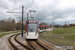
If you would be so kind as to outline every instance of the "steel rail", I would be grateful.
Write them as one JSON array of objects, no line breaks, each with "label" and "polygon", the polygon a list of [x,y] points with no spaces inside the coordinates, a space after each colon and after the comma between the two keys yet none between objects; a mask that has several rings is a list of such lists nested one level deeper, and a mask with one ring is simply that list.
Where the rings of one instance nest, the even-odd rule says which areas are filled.
[{"label": "steel rail", "polygon": [[[29,50],[33,50],[32,49],[18,41],[16,38],[16,37],[22,33],[18,33],[20,34],[15,34],[11,36],[10,36],[8,40],[11,45],[12,46],[14,50],[21,50],[16,46],[14,46],[16,45],[12,43],[11,39],[14,35],[15,37],[14,38],[15,41],[25,48]],[[16,36],[15,36],[15,35],[16,35]]]},{"label": "steel rail", "polygon": [[15,41],[25,48],[29,49],[27,50],[33,50],[31,48],[23,44],[16,39],[17,36],[21,34],[22,33],[18,34],[14,37],[14,39]]},{"label": "steel rail", "polygon": [[[10,36],[8,40],[11,45],[14,49],[15,50],[21,50],[18,48],[12,43],[11,38],[11,37],[15,36],[13,35],[11,36]],[[16,35],[16,34],[15,33],[15,35]]]},{"label": "steel rail", "polygon": [[36,40],[36,44],[37,43],[41,46],[47,50],[51,50],[50,49],[42,44]]},{"label": "steel rail", "polygon": [[32,44],[30,40],[29,41],[30,45],[32,46],[34,50],[37,50],[33,44]]},{"label": "steel rail", "polygon": [[[50,49],[42,44],[36,40],[33,42],[37,42],[35,43],[40,44],[38,45],[45,49],[47,50],[51,50]],[[28,41],[33,48],[34,50],[38,50],[37,49],[31,41],[32,40],[28,40]]]}]

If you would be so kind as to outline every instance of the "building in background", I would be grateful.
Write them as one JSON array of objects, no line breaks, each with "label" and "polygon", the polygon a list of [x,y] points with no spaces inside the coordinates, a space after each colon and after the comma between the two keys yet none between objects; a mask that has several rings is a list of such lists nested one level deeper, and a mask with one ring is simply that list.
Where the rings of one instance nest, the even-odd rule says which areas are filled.
[{"label": "building in background", "polygon": [[[24,18],[23,20],[23,24],[26,24],[26,20]],[[22,20],[19,21],[22,23]]]}]

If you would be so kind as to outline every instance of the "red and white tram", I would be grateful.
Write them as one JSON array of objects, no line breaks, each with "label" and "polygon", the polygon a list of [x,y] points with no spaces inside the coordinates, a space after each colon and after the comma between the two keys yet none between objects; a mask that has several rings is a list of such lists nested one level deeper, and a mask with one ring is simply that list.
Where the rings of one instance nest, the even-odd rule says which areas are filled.
[{"label": "red and white tram", "polygon": [[46,25],[40,25],[40,30],[43,30],[48,28],[48,26]]},{"label": "red and white tram", "polygon": [[28,39],[38,39],[38,21],[31,20],[27,20],[26,23],[26,31],[25,38]]}]

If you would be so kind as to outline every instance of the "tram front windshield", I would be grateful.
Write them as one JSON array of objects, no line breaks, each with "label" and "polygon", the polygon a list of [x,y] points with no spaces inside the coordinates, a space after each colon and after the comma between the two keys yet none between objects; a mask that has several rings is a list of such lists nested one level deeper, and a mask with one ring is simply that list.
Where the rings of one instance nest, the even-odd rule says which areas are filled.
[{"label": "tram front windshield", "polygon": [[28,26],[28,32],[36,32],[37,26],[37,24],[35,23],[29,23],[27,24]]}]

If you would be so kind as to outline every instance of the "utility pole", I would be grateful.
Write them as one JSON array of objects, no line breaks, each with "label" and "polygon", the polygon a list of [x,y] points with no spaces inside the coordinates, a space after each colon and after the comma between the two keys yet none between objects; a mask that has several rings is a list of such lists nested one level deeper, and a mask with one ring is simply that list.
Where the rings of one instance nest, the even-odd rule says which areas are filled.
[{"label": "utility pole", "polygon": [[65,21],[65,32],[66,30],[66,19]]},{"label": "utility pole", "polygon": [[38,20],[38,25],[39,23],[39,18]]},{"label": "utility pole", "polygon": [[24,6],[22,6],[22,38],[23,36],[23,20],[24,10]]},{"label": "utility pole", "polygon": [[54,29],[54,19],[53,21],[53,31]]},{"label": "utility pole", "polygon": [[23,20],[24,10],[24,6],[22,6],[22,12],[13,12],[7,11],[7,13],[22,13],[22,38],[23,36]]},{"label": "utility pole", "polygon": [[40,24],[39,26],[40,22],[39,24],[39,18],[38,21],[38,25],[40,29]]},{"label": "utility pole", "polygon": [[41,19],[40,21],[40,25],[42,23]]},{"label": "utility pole", "polygon": [[29,17],[29,13],[27,13],[27,20],[30,20],[28,19]]}]

